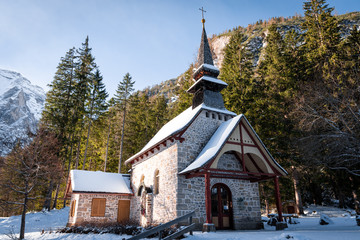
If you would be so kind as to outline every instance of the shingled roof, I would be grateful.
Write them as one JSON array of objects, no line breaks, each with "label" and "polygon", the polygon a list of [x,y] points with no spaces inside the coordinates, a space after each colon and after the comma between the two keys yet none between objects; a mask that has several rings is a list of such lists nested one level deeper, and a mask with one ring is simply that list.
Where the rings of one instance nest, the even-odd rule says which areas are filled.
[{"label": "shingled roof", "polygon": [[206,33],[205,28],[203,28],[201,40],[199,51],[198,54],[197,63],[200,67],[203,63],[204,64],[214,65],[213,62],[211,51]]}]

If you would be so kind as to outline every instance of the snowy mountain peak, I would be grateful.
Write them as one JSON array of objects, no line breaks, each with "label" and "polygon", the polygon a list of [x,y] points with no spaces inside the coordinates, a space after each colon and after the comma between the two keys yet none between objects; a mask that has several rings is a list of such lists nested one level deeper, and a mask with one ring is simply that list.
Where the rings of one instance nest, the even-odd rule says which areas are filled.
[{"label": "snowy mountain peak", "polygon": [[36,129],[37,124],[41,117],[41,113],[43,109],[45,100],[45,92],[41,87],[32,85],[30,81],[17,72],[8,70],[0,69],[0,149],[0,156],[8,154],[11,150],[17,140],[23,141],[27,139],[27,131],[29,130],[34,133]]}]

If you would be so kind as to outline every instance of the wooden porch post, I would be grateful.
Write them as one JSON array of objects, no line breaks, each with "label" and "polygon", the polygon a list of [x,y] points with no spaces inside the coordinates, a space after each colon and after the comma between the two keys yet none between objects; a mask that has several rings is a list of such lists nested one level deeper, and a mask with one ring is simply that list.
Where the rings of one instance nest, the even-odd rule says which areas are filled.
[{"label": "wooden porch post", "polygon": [[212,232],[216,231],[214,224],[212,223],[211,210],[211,191],[210,178],[210,174],[211,173],[207,172],[204,174],[205,182],[205,201],[206,217],[206,221],[203,225],[203,232]]},{"label": "wooden porch post", "polygon": [[282,212],[282,206],[280,194],[279,185],[278,177],[277,175],[274,179],[275,189],[275,193],[276,203],[278,214],[278,218],[279,222],[282,222],[283,221]]},{"label": "wooden porch post", "polygon": [[206,223],[212,223],[211,216],[211,198],[210,179],[210,175],[209,173],[205,173],[205,198],[206,216]]}]

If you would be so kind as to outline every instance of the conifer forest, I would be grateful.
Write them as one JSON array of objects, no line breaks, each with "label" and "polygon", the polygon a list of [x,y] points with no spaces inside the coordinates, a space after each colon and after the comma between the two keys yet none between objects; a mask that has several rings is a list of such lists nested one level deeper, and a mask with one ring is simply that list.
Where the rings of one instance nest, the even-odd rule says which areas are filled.
[{"label": "conifer forest", "polygon": [[[220,34],[231,37],[223,52],[224,57],[220,70],[219,78],[227,83],[228,87],[221,92],[227,109],[238,114],[244,114],[273,156],[288,172],[288,176],[280,179],[281,198],[284,203],[295,202],[300,211],[304,205],[319,204],[353,208],[360,214],[359,198],[360,190],[360,27],[355,25],[346,35],[342,32],[339,22],[349,18],[360,18],[359,12],[336,16],[325,0],[311,0],[304,3],[302,16],[272,18],[266,21],[261,20],[246,27],[238,27]],[[176,80],[170,81],[166,92],[157,91],[156,86],[139,91],[134,90],[135,79],[128,73],[124,76],[119,76],[116,94],[110,97],[104,85],[101,69],[96,63],[96,58],[93,54],[89,37],[84,36],[84,42],[77,48],[72,46],[60,60],[50,85],[37,134],[29,137],[33,139],[28,145],[18,144],[9,155],[0,159],[0,216],[8,216],[32,210],[63,208],[67,203],[64,197],[70,169],[127,173],[131,167],[124,164],[127,159],[142,149],[163,125],[192,105],[192,95],[185,91],[193,84],[193,70],[197,67],[195,61]],[[275,208],[273,183],[263,182],[260,186],[260,195],[263,209]],[[265,35],[265,43],[259,56],[255,56],[249,45],[249,37],[255,32]],[[289,27],[284,31],[284,25],[297,27]],[[174,101],[170,96],[176,96]]]}]

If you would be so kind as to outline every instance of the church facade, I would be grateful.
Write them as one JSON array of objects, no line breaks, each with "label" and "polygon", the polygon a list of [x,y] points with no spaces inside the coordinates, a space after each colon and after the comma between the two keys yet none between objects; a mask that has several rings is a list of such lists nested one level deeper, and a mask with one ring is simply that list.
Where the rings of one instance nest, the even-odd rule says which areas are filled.
[{"label": "church facade", "polygon": [[[114,195],[111,191],[94,193],[92,189],[76,193],[74,186],[68,188],[74,193],[68,196],[76,203],[69,217],[69,223],[76,225],[75,215],[88,216],[88,222],[96,221],[96,216],[92,217],[90,202],[94,201],[88,197],[103,193],[102,220],[106,221],[106,216],[111,216],[114,222],[118,219],[128,219],[144,226],[161,224],[194,211],[196,216],[192,219],[200,230],[209,231],[217,229],[257,229],[262,228],[259,189],[258,182],[272,179],[275,185],[277,205],[280,220],[282,215],[278,178],[287,174],[271,155],[244,115],[238,115],[226,109],[220,91],[227,86],[225,82],[217,78],[220,72],[214,65],[204,25],[198,57],[197,68],[194,73],[194,83],[188,90],[189,94],[193,94],[193,101],[192,106],[164,125],[156,135],[146,144],[143,149],[124,162],[131,165],[131,174],[128,184],[116,192],[118,205],[114,206],[106,205]],[[89,208],[77,206],[84,206],[80,199],[86,199]],[[75,184],[77,180],[74,176],[69,179]],[[120,207],[126,205],[126,209]]]},{"label": "church facade", "polygon": [[140,152],[128,159],[126,163],[132,165],[131,179],[134,195],[131,200],[132,210],[130,214],[131,219],[145,225],[160,224],[195,210],[194,222],[207,231],[214,228],[221,229],[258,229],[262,227],[260,212],[260,202],[258,182],[269,179],[274,179],[277,191],[278,208],[281,208],[280,197],[278,189],[278,177],[286,175],[286,171],[274,160],[244,115],[238,115],[225,109],[223,99],[220,91],[228,85],[217,78],[219,71],[214,65],[204,26],[201,41],[198,57],[198,67],[194,74],[194,84],[189,88],[188,92],[194,95],[192,106],[166,124]]}]

